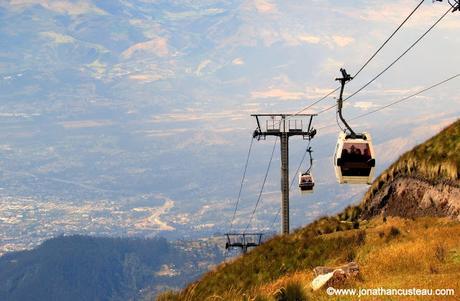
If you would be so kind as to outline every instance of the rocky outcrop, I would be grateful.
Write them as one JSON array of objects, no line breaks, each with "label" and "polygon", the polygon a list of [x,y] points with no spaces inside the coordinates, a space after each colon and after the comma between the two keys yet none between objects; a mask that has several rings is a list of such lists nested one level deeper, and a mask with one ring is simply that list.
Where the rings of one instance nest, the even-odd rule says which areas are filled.
[{"label": "rocky outcrop", "polygon": [[457,183],[440,183],[434,184],[421,178],[409,177],[398,177],[389,182],[384,184],[374,195],[365,202],[363,209],[362,218],[367,219],[380,214],[387,216],[398,216],[412,218],[423,216],[435,216],[440,217],[449,216],[460,220],[460,185]]},{"label": "rocky outcrop", "polygon": [[314,270],[315,277],[311,283],[312,290],[317,290],[323,287],[328,286],[337,286],[344,283],[348,278],[356,277],[359,273],[359,266],[356,262],[351,262],[345,265],[333,268],[329,267],[324,267],[320,266],[315,268]]}]

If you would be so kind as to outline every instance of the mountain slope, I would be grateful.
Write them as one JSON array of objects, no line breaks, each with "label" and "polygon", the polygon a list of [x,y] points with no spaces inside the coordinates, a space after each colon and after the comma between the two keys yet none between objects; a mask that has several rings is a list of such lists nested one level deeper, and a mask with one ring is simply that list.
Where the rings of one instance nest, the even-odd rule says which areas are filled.
[{"label": "mountain slope", "polygon": [[424,143],[405,153],[383,173],[376,179],[364,197],[362,204],[364,211],[363,217],[368,218],[381,213],[398,216],[413,217],[426,215],[431,216],[448,216],[459,217],[460,211],[460,119]]},{"label": "mountain slope", "polygon": [[201,246],[200,250],[191,250],[191,246],[181,242],[171,243],[162,238],[148,239],[109,238],[81,236],[64,236],[48,240],[34,250],[8,253],[0,258],[0,300],[35,300],[39,301],[46,300],[138,300],[146,290],[152,295],[166,288],[177,288],[194,279],[207,270],[208,266],[222,260],[220,251],[211,247]]},{"label": "mountain slope", "polygon": [[[158,300],[204,300],[210,297],[227,300],[248,300],[252,298],[259,300],[332,300],[324,291],[310,292],[309,283],[313,278],[312,269],[320,265],[334,266],[354,260],[361,266],[360,278],[346,282],[344,287],[377,288],[454,288],[457,292],[457,296],[443,298],[443,300],[457,300],[460,293],[460,238],[460,224],[457,207],[458,202],[459,174],[460,121],[457,121],[436,136],[403,155],[373,183],[360,205],[348,208],[336,216],[323,218],[287,236],[275,237],[246,255],[221,265],[180,293],[169,292],[160,296]],[[405,190],[392,190],[388,187],[401,187],[406,180]],[[423,300],[437,300],[434,295]],[[336,300],[347,299],[341,295]],[[421,207],[428,200],[429,206]],[[422,197],[417,203],[416,196]]]}]

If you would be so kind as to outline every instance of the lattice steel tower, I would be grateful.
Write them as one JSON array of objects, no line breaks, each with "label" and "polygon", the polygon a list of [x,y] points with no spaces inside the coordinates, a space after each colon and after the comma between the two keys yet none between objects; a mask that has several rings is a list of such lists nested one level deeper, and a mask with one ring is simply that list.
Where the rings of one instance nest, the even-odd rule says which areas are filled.
[{"label": "lattice steel tower", "polygon": [[289,218],[289,144],[289,136],[301,136],[305,139],[311,139],[316,135],[316,130],[312,128],[312,122],[313,118],[317,114],[252,114],[251,116],[256,117],[257,127],[254,133],[254,138],[265,140],[267,136],[275,136],[280,138],[281,159],[281,234],[289,234],[290,227]]}]

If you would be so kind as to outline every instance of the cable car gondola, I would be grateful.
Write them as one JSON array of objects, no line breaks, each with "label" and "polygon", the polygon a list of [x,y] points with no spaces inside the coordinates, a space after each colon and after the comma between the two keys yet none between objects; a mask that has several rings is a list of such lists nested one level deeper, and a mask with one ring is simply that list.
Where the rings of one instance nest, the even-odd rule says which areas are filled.
[{"label": "cable car gondola", "polygon": [[313,192],[314,184],[314,180],[313,176],[309,173],[299,173],[299,187],[302,193],[303,192]]},{"label": "cable car gondola", "polygon": [[371,184],[373,178],[375,173],[375,154],[370,134],[365,132],[359,134],[355,133],[342,116],[343,94],[345,83],[353,78],[343,69],[341,70],[343,77],[338,79],[341,83],[341,89],[338,101],[338,114],[349,133],[345,132],[341,132],[339,135],[334,156],[334,165],[337,181],[341,184]]},{"label": "cable car gondola", "polygon": [[369,133],[363,133],[359,136],[354,137],[342,132],[339,135],[336,147],[336,151],[334,157],[334,166],[337,179],[340,184],[371,184],[373,178],[375,173],[375,154],[373,148],[371,137]]},{"label": "cable car gondola", "polygon": [[299,173],[299,187],[302,193],[305,192],[310,193],[308,192],[313,192],[314,186],[315,184],[313,176],[311,173],[312,163],[313,165],[313,160],[311,155],[312,151],[310,146],[309,148],[308,146],[307,151],[309,153],[310,159],[310,165],[307,171]]}]

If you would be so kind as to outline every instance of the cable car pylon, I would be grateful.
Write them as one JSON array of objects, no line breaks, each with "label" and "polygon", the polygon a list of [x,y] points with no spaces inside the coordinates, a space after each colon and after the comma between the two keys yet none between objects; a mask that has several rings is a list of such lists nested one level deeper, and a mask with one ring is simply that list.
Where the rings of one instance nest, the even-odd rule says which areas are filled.
[{"label": "cable car pylon", "polygon": [[316,130],[312,126],[313,117],[317,114],[252,114],[251,116],[255,117],[257,125],[257,127],[252,136],[258,140],[265,140],[267,136],[280,137],[281,159],[281,234],[289,234],[290,229],[289,214],[289,192],[290,188],[289,173],[289,137],[294,136],[301,136],[305,139],[311,140],[316,134]]},{"label": "cable car pylon", "polygon": [[227,241],[225,247],[226,251],[227,250],[234,248],[240,248],[243,254],[247,253],[248,249],[254,247],[256,247],[260,245],[262,241],[263,233],[226,233],[225,236],[227,237]]}]

